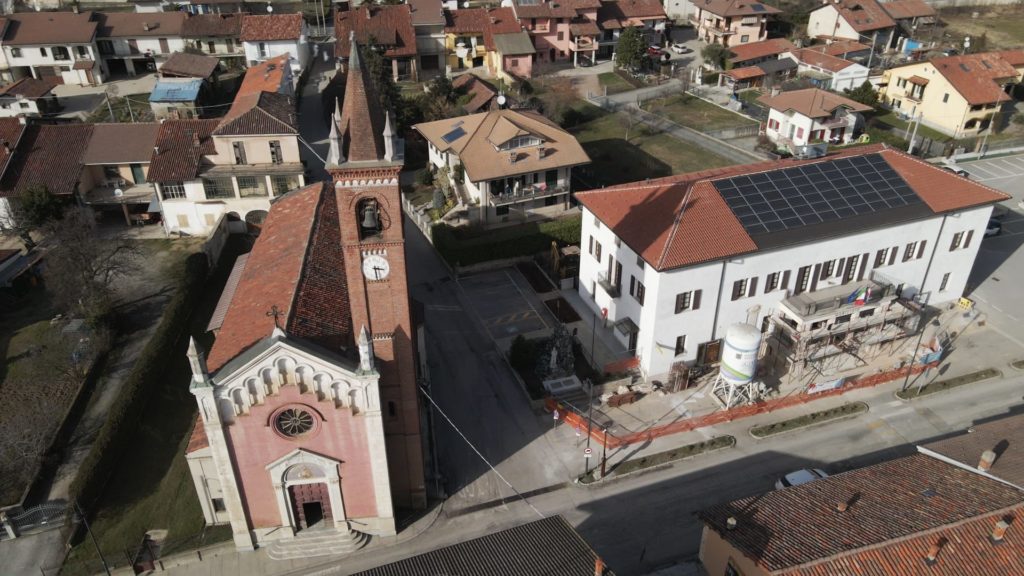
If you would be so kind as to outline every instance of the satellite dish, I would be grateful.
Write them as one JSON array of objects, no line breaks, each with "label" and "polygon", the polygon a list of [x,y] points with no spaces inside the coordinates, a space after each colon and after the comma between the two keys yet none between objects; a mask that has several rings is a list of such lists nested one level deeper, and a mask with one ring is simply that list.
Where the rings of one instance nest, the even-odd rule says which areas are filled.
[{"label": "satellite dish", "polygon": [[496,100],[499,106],[504,107],[507,101],[507,99],[504,94],[499,94]]},{"label": "satellite dish", "polygon": [[273,11],[273,6],[268,4],[266,10],[268,13],[272,13]]},{"label": "satellite dish", "polygon": [[470,5],[468,1],[465,2],[464,1],[462,7],[465,8],[469,8],[470,6]]},{"label": "satellite dish", "polygon": [[119,198],[123,197],[124,193],[122,189],[120,188],[116,188],[113,193],[114,193],[114,196]]}]

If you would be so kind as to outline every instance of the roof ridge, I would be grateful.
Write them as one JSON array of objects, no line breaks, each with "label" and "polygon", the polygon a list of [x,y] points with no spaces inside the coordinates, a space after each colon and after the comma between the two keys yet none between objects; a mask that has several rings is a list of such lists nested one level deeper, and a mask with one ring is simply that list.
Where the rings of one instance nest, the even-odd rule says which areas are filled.
[{"label": "roof ridge", "polygon": [[[897,149],[889,147],[888,144],[882,143],[883,149],[877,152],[881,154],[887,153],[894,153],[899,156],[915,162],[923,166],[934,168],[941,169],[942,167]],[[984,184],[972,179],[971,183],[988,191],[1002,196],[1013,197],[1007,195],[1007,193]],[[937,214],[941,213],[933,210]],[[913,191],[917,194],[916,190]]]},{"label": "roof ridge", "polygon": [[656,269],[661,270],[664,266],[668,254],[678,231],[681,220],[688,207],[688,202],[691,197],[695,185],[706,180],[699,180],[695,181],[690,181],[676,211],[670,233],[666,241],[661,254],[655,267]]},{"label": "roof ridge", "polygon": [[289,301],[288,317],[284,325],[289,328],[296,312],[296,306],[299,295],[302,282],[311,259],[310,252],[313,246],[313,239],[320,226],[324,224],[323,219],[318,217],[325,201],[328,195],[324,193],[324,182],[320,181],[295,191],[300,192],[306,189],[316,186],[320,189],[317,192],[319,196],[317,203],[313,210],[312,218],[313,222],[309,227],[306,239],[304,245],[303,255],[294,288]]}]

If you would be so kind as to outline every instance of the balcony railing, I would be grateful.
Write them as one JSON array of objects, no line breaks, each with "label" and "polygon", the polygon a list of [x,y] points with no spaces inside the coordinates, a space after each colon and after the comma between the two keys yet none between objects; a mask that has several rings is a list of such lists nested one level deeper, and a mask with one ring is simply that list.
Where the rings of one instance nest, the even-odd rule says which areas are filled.
[{"label": "balcony railing", "polygon": [[619,297],[621,293],[621,288],[620,283],[612,282],[607,272],[599,272],[597,282],[601,287],[610,297],[615,298]]},{"label": "balcony railing", "polygon": [[492,192],[490,198],[491,205],[496,206],[511,204],[533,199],[561,194],[568,192],[568,188],[560,186],[549,186],[542,184],[532,186],[522,187],[517,190],[508,190],[497,193]]},{"label": "balcony railing", "polygon": [[843,126],[846,126],[848,121],[847,117],[843,117],[831,118],[827,120],[820,122],[820,125],[825,128],[831,128]]}]

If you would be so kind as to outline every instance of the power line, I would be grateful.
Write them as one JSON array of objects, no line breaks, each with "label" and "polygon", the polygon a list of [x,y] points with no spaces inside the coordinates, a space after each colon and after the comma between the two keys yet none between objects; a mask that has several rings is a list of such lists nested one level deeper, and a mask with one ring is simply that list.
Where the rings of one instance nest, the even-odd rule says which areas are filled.
[{"label": "power line", "polygon": [[429,394],[424,386],[420,386],[420,390],[423,394],[449,424],[470,447],[476,454],[518,497],[522,500],[541,518],[546,518],[543,514],[500,473],[462,432]]}]

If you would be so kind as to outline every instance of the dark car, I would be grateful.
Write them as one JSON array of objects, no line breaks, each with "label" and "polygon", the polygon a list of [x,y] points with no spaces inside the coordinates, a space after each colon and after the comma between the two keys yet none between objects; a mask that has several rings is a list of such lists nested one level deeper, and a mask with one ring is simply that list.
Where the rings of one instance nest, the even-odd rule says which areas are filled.
[{"label": "dark car", "polygon": [[990,219],[987,226],[985,230],[984,237],[990,237],[1000,235],[1002,228],[1001,222],[995,219]]},{"label": "dark car", "polygon": [[969,178],[969,173],[965,170],[956,166],[943,166],[944,169],[964,178]]}]

